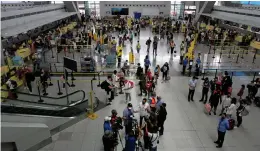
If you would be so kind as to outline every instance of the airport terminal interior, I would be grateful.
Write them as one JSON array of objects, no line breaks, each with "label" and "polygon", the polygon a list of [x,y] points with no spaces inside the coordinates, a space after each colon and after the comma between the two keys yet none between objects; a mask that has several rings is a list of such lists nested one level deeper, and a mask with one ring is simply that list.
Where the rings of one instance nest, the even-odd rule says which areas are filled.
[{"label": "airport terminal interior", "polygon": [[260,110],[260,1],[1,1],[1,150],[6,151],[162,151],[260,151],[260,121],[258,117]]}]

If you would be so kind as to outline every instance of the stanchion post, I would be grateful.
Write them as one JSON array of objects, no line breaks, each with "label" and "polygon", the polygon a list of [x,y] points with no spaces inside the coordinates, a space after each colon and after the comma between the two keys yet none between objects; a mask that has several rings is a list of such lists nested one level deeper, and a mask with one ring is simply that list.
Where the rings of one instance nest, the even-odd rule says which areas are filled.
[{"label": "stanchion post", "polygon": [[222,49],[220,53],[219,62],[217,63],[220,63],[222,55]]},{"label": "stanchion post", "polygon": [[93,92],[93,80],[91,80],[91,89]]},{"label": "stanchion post", "polygon": [[73,52],[72,56],[73,54],[73,60],[75,58],[74,55],[74,50]]},{"label": "stanchion post", "polygon": [[57,68],[55,63],[54,66],[57,73]]},{"label": "stanchion post", "polygon": [[239,52],[237,55],[236,63],[238,63],[239,56]]},{"label": "stanchion post", "polygon": [[242,50],[242,54],[241,58],[244,59],[244,55],[243,57],[244,53],[244,49]]},{"label": "stanchion post", "polygon": [[231,47],[229,53],[228,58],[231,58],[231,49],[232,51]]},{"label": "stanchion post", "polygon": [[235,45],[232,53],[233,54],[235,54]]},{"label": "stanchion post", "polygon": [[57,63],[60,63],[59,60],[58,56],[58,52],[56,52],[57,59]]},{"label": "stanchion post", "polygon": [[208,54],[210,54],[211,49],[211,45],[210,44]]},{"label": "stanchion post", "polygon": [[256,56],[257,50],[255,50],[255,53],[253,57],[253,62],[251,63],[255,63]]},{"label": "stanchion post", "polygon": [[38,83],[37,87],[38,91],[39,98],[38,102],[43,102],[45,100],[42,100],[40,91],[39,82]]},{"label": "stanchion post", "polygon": [[233,77],[233,71],[231,74],[231,81]]},{"label": "stanchion post", "polygon": [[253,81],[255,81],[255,77],[257,73],[258,72],[254,72]]},{"label": "stanchion post", "polygon": [[52,68],[51,63],[49,64],[50,68],[50,72],[52,72]]},{"label": "stanchion post", "polygon": [[219,69],[216,69],[215,73],[215,77],[217,77],[217,70]]},{"label": "stanchion post", "polygon": [[101,70],[98,75],[98,83],[97,87],[101,87],[100,78],[100,76]]},{"label": "stanchion post", "polygon": [[[43,93],[44,91],[43,95],[46,96],[48,95],[46,88],[46,86],[43,86]],[[45,83],[44,81],[45,84],[43,85],[47,84],[47,82]]]},{"label": "stanchion post", "polygon": [[96,80],[96,74],[97,73],[93,72],[94,76],[92,80]]},{"label": "stanchion post", "polygon": [[74,77],[73,72],[72,70],[71,75],[71,80],[76,80]]},{"label": "stanchion post", "polygon": [[216,49],[214,47],[213,50],[213,57],[211,58],[215,58],[215,53]]},{"label": "stanchion post", "polygon": [[51,76],[49,74],[49,86],[53,86],[52,82],[51,81]]},{"label": "stanchion post", "polygon": [[52,59],[53,57],[54,59],[53,48],[51,48],[52,55]]},{"label": "stanchion post", "polygon": [[75,87],[75,84],[72,82],[75,80],[71,79],[71,83],[72,81],[71,86],[71,87]]},{"label": "stanchion post", "polygon": [[201,80],[205,80],[204,75],[205,77],[205,69],[203,73],[202,72],[203,76]]},{"label": "stanchion post", "polygon": [[61,95],[64,93],[61,92],[59,80],[57,80],[57,83],[59,92],[56,94]]}]

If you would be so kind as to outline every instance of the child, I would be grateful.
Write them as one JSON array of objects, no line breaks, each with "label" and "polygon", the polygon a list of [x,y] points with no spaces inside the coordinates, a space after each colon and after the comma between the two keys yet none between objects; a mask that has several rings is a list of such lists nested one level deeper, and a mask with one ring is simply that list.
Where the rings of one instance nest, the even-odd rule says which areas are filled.
[{"label": "child", "polygon": [[239,96],[241,100],[245,89],[245,85],[241,85],[241,89],[239,91],[237,95],[238,96]]}]

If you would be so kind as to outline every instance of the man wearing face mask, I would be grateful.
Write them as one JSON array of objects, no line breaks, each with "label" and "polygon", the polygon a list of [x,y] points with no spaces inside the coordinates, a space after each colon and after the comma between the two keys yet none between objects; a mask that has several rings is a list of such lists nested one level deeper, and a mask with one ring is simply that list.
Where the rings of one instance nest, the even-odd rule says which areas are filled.
[{"label": "man wearing face mask", "polygon": [[213,142],[219,145],[215,147],[220,148],[221,148],[223,144],[225,136],[226,131],[229,129],[229,125],[228,121],[226,117],[226,113],[223,113],[221,116],[221,117],[218,124],[218,137],[217,141]]},{"label": "man wearing face mask", "polygon": [[132,119],[134,115],[135,111],[134,112],[133,107],[131,103],[128,103],[127,107],[124,109],[123,114],[124,123],[125,129],[125,133],[128,134],[132,129],[132,120],[134,119]]},{"label": "man wearing face mask", "polygon": [[142,126],[143,119],[148,115],[148,110],[150,110],[150,108],[149,103],[148,103],[146,98],[143,98],[142,102],[140,102],[139,106],[140,120],[140,126]]}]

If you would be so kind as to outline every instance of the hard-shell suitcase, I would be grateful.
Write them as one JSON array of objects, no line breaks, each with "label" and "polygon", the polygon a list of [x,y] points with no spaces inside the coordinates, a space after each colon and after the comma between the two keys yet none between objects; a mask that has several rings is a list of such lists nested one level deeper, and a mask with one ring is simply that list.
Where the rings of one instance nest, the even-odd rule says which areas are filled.
[{"label": "hard-shell suitcase", "polygon": [[106,59],[107,66],[114,66],[116,63],[116,55],[108,55],[107,54]]}]

